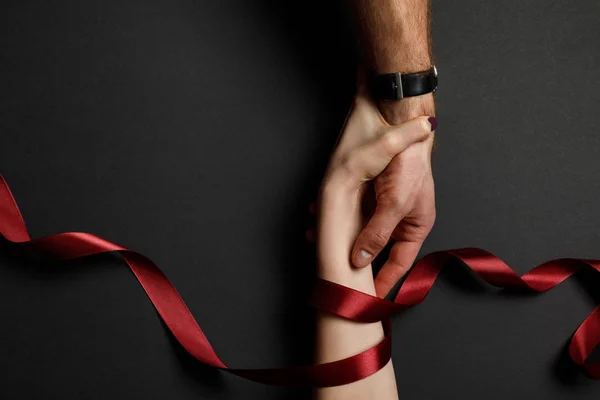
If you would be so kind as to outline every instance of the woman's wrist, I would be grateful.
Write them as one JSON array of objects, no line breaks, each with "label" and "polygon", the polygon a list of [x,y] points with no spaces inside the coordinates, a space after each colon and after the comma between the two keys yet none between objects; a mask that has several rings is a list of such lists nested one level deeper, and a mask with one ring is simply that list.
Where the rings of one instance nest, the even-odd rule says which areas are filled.
[{"label": "woman's wrist", "polygon": [[320,193],[321,201],[324,197],[332,199],[346,199],[357,191],[359,185],[356,181],[356,179],[351,176],[350,172],[345,171],[343,167],[330,165],[328,170],[321,184]]},{"label": "woman's wrist", "polygon": [[353,266],[350,259],[351,250],[357,235],[361,228],[360,187],[350,184],[348,180],[343,178],[343,173],[338,174],[334,172],[325,180],[321,189],[317,245],[318,273],[319,277],[375,296],[375,291],[373,281],[372,270],[370,266],[358,269]]}]

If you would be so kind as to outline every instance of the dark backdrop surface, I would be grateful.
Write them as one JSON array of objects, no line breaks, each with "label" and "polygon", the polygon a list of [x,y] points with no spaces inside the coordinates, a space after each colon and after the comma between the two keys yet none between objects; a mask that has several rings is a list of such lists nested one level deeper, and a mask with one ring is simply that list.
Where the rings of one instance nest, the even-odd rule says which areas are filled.
[{"label": "dark backdrop surface", "polygon": [[[0,12],[0,171],[12,186],[34,238],[63,231],[90,231],[151,256],[173,281],[224,361],[233,366],[271,366],[305,362],[311,357],[311,308],[304,306],[314,268],[310,246],[304,242],[304,228],[311,223],[306,211],[352,96],[356,44],[342,1],[144,1],[3,1]],[[437,98],[440,126],[434,165],[439,219],[422,252],[473,245],[493,251],[522,274],[544,260],[560,257],[600,257],[599,114],[600,3],[596,1],[439,1],[433,3],[435,49],[442,82]],[[263,399],[300,398],[308,393],[264,386],[202,368],[173,341],[126,266],[116,257],[95,257],[60,265],[33,260],[2,242],[0,253],[0,397],[12,399]],[[585,273],[540,296],[506,296],[471,281],[453,267],[436,284],[424,304],[394,319],[394,360],[401,397],[407,399],[598,399],[600,384],[578,374],[564,358],[567,339],[600,298],[600,278]]]}]

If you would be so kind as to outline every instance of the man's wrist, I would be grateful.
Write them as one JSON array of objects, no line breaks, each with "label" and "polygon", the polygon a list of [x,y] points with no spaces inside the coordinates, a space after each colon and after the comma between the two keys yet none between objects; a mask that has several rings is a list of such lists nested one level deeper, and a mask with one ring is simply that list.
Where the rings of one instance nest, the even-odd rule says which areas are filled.
[{"label": "man's wrist", "polygon": [[378,107],[384,118],[390,125],[397,125],[421,116],[435,116],[435,103],[433,93],[429,93],[424,95],[404,98],[404,99],[392,101],[383,101],[379,102]]}]

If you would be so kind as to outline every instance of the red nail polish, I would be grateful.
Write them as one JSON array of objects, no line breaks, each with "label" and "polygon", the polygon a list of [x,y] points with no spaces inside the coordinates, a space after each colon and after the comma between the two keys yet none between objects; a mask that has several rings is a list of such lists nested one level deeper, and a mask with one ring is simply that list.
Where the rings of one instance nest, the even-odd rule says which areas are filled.
[{"label": "red nail polish", "polygon": [[434,131],[436,128],[438,124],[437,119],[434,117],[429,117],[428,120],[431,126],[431,131]]}]

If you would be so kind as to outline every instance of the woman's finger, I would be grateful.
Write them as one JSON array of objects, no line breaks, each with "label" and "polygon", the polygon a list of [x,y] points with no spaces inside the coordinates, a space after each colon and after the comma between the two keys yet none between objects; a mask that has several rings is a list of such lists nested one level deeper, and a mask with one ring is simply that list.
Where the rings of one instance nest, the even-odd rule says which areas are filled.
[{"label": "woman's finger", "polygon": [[397,126],[390,127],[387,131],[375,144],[381,149],[381,153],[386,157],[392,158],[413,144],[427,139],[437,126],[437,121],[435,117],[420,117]]},{"label": "woman's finger", "polygon": [[360,179],[371,179],[380,174],[394,157],[413,144],[424,140],[428,138],[437,126],[437,120],[433,117],[420,117],[397,126],[388,128],[384,134],[370,143],[356,150],[354,154],[350,157],[349,161],[354,172],[360,175]]}]

